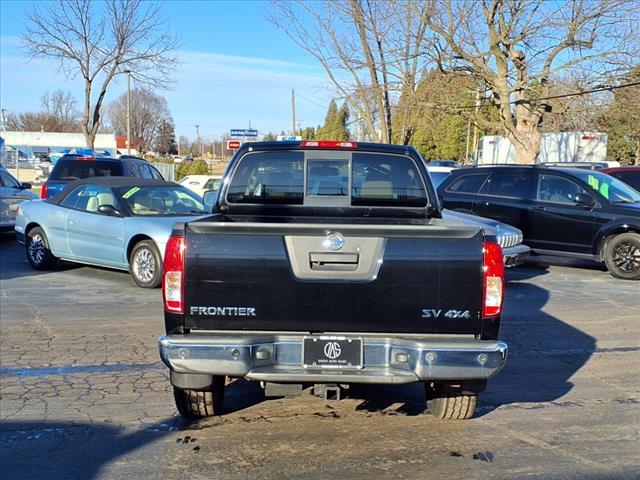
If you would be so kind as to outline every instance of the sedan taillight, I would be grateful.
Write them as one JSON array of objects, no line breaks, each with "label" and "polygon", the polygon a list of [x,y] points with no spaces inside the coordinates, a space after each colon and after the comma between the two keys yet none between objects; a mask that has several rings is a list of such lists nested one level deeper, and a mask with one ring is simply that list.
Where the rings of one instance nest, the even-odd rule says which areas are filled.
[{"label": "sedan taillight", "polygon": [[164,262],[163,281],[163,297],[165,310],[172,313],[184,314],[184,272],[185,240],[183,236],[171,236],[166,246]]},{"label": "sedan taillight", "polygon": [[502,250],[499,244],[492,242],[485,242],[483,246],[483,305],[482,309],[483,317],[496,317],[500,315],[502,307],[504,295],[504,262]]}]

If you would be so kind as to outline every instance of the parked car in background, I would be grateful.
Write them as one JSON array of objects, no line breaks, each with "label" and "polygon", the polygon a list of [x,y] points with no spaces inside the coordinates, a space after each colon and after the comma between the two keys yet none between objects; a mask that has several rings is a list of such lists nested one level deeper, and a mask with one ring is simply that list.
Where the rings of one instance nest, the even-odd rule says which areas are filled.
[{"label": "parked car in background", "polygon": [[43,199],[50,198],[61,192],[67,183],[75,180],[96,177],[120,176],[164,180],[163,176],[155,167],[145,160],[137,157],[129,156],[123,156],[119,158],[92,156],[73,154],[66,154],[57,161],[47,180],[43,185],[41,195]]},{"label": "parked car in background", "polygon": [[499,221],[474,215],[443,209],[442,214],[443,219],[475,226],[480,226],[494,233],[498,243],[502,249],[505,267],[513,267],[522,264],[530,254],[530,248],[522,244],[523,240],[523,233],[517,228]]},{"label": "parked car in background", "polygon": [[[492,228],[495,232],[497,240],[503,250],[504,262],[506,267],[521,265],[530,254],[530,248],[522,244],[523,238],[522,232],[515,227],[499,221],[443,208],[442,215],[444,219]],[[443,181],[449,177],[452,171],[458,169],[445,166],[432,166],[428,163],[427,170],[435,188],[437,188]]]},{"label": "parked car in background", "polygon": [[31,191],[31,184],[26,182],[20,182],[12,176],[2,164],[0,164],[0,232],[5,231],[12,231],[14,228],[16,213],[20,204],[25,201],[39,198],[35,193]]},{"label": "parked car in background", "polygon": [[218,190],[220,185],[222,176],[218,175],[187,175],[178,181],[179,184],[193,191],[202,197],[206,191],[213,190]]},{"label": "parked car in background", "polygon": [[570,168],[554,168],[535,166],[484,166],[455,170],[438,188],[438,194],[446,208],[499,220],[522,230],[525,243],[536,253],[577,257],[603,261],[611,274],[616,278],[640,280],[640,193],[619,180],[599,171]]},{"label": "parked car in background", "polygon": [[459,166],[457,162],[453,160],[431,160],[427,162],[427,166],[430,167],[439,167],[458,168]]},{"label": "parked car in background", "polygon": [[632,166],[628,167],[606,168],[601,171],[622,181],[630,186],[636,190],[640,192],[640,166]]},{"label": "parked car in background", "polygon": [[437,188],[450,174],[456,168],[445,166],[431,166],[429,163],[427,166],[427,170],[435,188]]},{"label": "parked car in background", "polygon": [[189,190],[172,182],[149,179],[118,177],[94,177],[68,183],[63,191],[51,199],[26,202],[21,205],[15,227],[18,241],[25,244],[27,258],[32,267],[38,270],[50,269],[58,259],[119,269],[129,270],[136,284],[145,288],[154,288],[160,284],[165,246],[174,224],[200,218],[207,210],[199,197]]}]

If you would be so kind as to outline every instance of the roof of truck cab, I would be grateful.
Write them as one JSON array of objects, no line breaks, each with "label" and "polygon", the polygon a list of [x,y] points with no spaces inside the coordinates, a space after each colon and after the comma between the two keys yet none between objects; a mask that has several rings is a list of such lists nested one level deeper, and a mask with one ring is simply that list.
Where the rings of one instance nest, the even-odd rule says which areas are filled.
[{"label": "roof of truck cab", "polygon": [[269,141],[267,142],[246,142],[241,145],[240,151],[251,150],[289,150],[293,149],[308,150],[316,150],[320,151],[324,150],[367,151],[374,151],[390,153],[404,154],[410,152],[415,152],[415,148],[411,146],[368,142],[346,141],[342,143],[350,143],[354,145],[353,147],[319,147],[303,146],[304,141]]}]

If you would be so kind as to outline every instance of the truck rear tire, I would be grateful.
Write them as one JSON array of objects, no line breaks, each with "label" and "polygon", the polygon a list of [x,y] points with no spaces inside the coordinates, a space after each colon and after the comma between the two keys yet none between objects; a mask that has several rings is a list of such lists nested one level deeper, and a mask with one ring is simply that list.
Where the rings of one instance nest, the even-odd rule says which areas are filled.
[{"label": "truck rear tire", "polygon": [[472,418],[474,414],[477,402],[477,395],[463,393],[460,389],[446,384],[432,384],[427,382],[425,385],[427,405],[432,415],[443,420],[464,420]]},{"label": "truck rear tire", "polygon": [[174,397],[176,406],[178,411],[182,416],[192,418],[203,418],[212,416],[221,415],[224,401],[224,394],[225,376],[214,376],[212,385],[210,389],[205,391],[182,389],[174,387]]}]

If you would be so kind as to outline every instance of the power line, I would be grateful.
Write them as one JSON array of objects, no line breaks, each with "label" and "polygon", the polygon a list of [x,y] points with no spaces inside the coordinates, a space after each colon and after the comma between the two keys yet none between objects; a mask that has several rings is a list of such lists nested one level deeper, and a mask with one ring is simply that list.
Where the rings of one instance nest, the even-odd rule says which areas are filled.
[{"label": "power line", "polygon": [[[602,85],[590,90],[583,90],[569,93],[531,99],[528,101],[532,103],[549,100],[579,96],[606,91],[609,91],[636,86],[640,86],[640,81],[639,81],[618,85]],[[458,110],[475,109],[477,105],[466,105],[455,107],[449,107]],[[436,106],[440,105],[445,106],[450,106],[443,103],[439,104],[432,102],[421,102],[425,103]],[[511,104],[522,103],[522,100],[512,100],[508,103]]]}]

